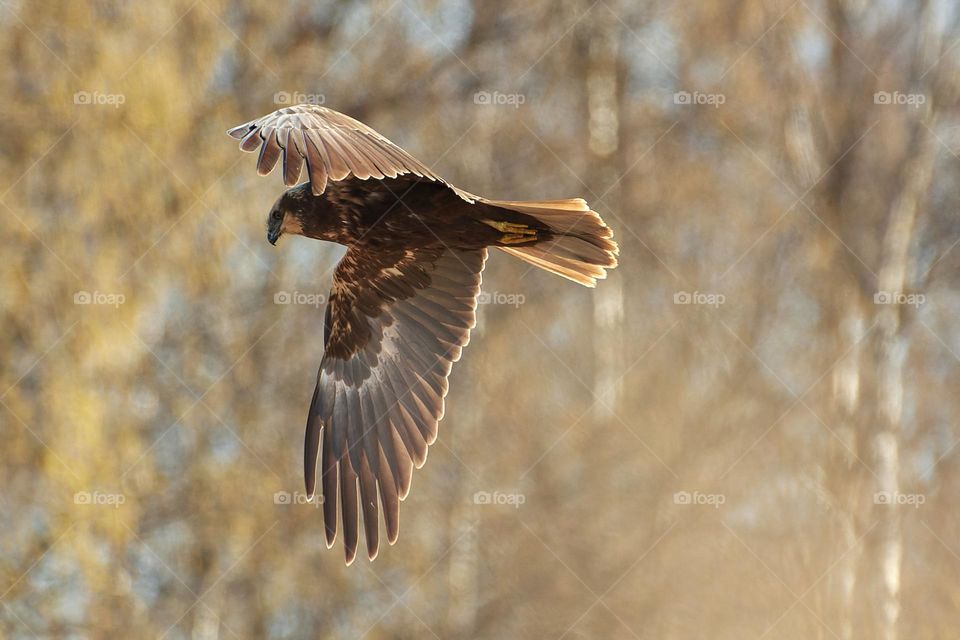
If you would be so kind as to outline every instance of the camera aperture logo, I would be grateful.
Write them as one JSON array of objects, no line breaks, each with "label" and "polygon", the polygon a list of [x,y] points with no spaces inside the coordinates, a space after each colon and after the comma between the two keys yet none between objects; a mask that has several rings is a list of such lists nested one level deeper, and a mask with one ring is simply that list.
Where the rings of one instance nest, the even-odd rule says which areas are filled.
[{"label": "camera aperture logo", "polygon": [[273,493],[273,502],[277,505],[308,505],[318,509],[323,503],[323,496],[319,494],[315,494],[313,498],[308,497],[305,493],[297,491],[293,492],[281,491]]},{"label": "camera aperture logo", "polygon": [[717,509],[726,502],[726,498],[724,494],[710,494],[697,491],[692,492],[686,491],[679,491],[673,494],[673,502],[678,505],[711,506]]},{"label": "camera aperture logo", "polygon": [[914,494],[884,491],[879,491],[874,494],[874,504],[879,505],[906,506],[911,506],[917,509],[926,502],[925,494]]},{"label": "camera aperture logo", "polygon": [[321,105],[325,104],[325,95],[318,93],[311,93],[279,91],[275,93],[273,99],[275,104],[286,106],[306,103],[309,104]]},{"label": "camera aperture logo", "polygon": [[500,305],[509,305],[517,308],[525,303],[525,295],[521,293],[487,292],[481,292],[477,297],[478,305],[485,305],[489,304]]},{"label": "camera aperture logo", "polygon": [[73,299],[74,305],[103,305],[112,306],[116,308],[125,303],[125,295],[118,293],[94,291],[93,292],[85,291],[79,291],[74,293]]},{"label": "camera aperture logo", "polygon": [[907,305],[916,308],[926,303],[926,298],[924,294],[920,293],[893,292],[887,291],[879,291],[874,294],[874,304],[881,305]]},{"label": "camera aperture logo", "polygon": [[293,291],[292,292],[284,291],[279,291],[274,294],[274,304],[283,305],[301,305],[312,306],[316,308],[323,306],[326,302],[326,295],[321,293]]},{"label": "camera aperture logo", "polygon": [[117,508],[126,503],[126,498],[124,494],[120,493],[110,493],[98,491],[91,492],[87,491],[79,491],[74,494],[73,501],[75,505],[94,506],[110,506]]},{"label": "camera aperture logo", "polygon": [[124,94],[120,93],[105,93],[98,91],[77,91],[73,97],[74,104],[88,106],[111,106],[118,108],[125,103],[126,99]]},{"label": "camera aperture logo", "polygon": [[482,491],[478,491],[473,494],[473,503],[477,505],[493,505],[500,506],[505,505],[512,506],[517,509],[526,502],[526,498],[524,494],[515,492],[514,493],[497,491],[492,492]]},{"label": "camera aperture logo", "polygon": [[679,91],[673,94],[673,103],[677,105],[700,105],[711,106],[717,109],[726,102],[726,98],[725,94],[719,93],[704,93],[697,91],[690,92],[686,91]]},{"label": "camera aperture logo", "polygon": [[521,93],[504,93],[497,91],[490,92],[486,91],[479,91],[474,94],[474,103],[478,105],[507,106],[511,106],[517,109],[526,102],[526,96]]},{"label": "camera aperture logo", "polygon": [[673,294],[673,303],[679,305],[700,305],[711,306],[716,308],[725,303],[726,299],[724,295],[719,293],[705,292],[693,291],[695,292],[679,291]]}]

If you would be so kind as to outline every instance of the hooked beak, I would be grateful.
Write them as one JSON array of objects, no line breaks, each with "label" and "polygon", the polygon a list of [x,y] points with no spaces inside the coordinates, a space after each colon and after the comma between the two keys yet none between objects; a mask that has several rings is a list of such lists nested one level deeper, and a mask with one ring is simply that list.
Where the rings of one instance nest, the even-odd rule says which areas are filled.
[{"label": "hooked beak", "polygon": [[267,239],[270,244],[275,246],[277,241],[282,233],[279,228],[272,228],[268,230],[267,235]]}]

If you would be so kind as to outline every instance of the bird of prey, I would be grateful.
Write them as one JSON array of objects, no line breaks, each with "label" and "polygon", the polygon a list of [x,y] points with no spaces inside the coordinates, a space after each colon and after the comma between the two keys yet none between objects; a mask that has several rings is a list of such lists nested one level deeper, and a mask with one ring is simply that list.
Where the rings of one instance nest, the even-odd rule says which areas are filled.
[{"label": "bird of prey", "polygon": [[[347,565],[356,558],[361,512],[368,556],[373,561],[379,549],[379,513],[382,509],[387,540],[393,545],[399,533],[399,504],[410,490],[413,469],[423,466],[443,415],[451,368],[469,341],[488,247],[495,247],[537,267],[592,288],[617,264],[618,249],[610,229],[582,198],[517,202],[487,199],[459,189],[372,128],[335,110],[312,104],[301,104],[281,109],[228,131],[247,153],[259,149],[258,173],[265,176],[281,161],[286,190],[269,211],[267,239],[272,244],[287,233],[346,245],[346,253],[336,267],[324,317],[324,352],[306,424],[304,470],[307,495],[314,496],[319,466],[327,547],[332,547],[338,531],[338,501]],[[297,185],[304,163],[309,181]]]}]

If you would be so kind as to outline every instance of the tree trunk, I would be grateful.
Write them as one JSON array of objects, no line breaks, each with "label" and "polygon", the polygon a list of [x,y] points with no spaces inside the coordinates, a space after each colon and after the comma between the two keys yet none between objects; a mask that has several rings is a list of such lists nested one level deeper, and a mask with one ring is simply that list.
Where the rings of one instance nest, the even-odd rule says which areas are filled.
[{"label": "tree trunk", "polygon": [[901,490],[901,447],[904,386],[903,369],[909,344],[902,332],[902,315],[909,307],[897,303],[907,284],[910,246],[920,203],[930,184],[936,151],[935,142],[925,127],[917,126],[917,151],[906,166],[904,185],[891,210],[884,241],[877,302],[887,302],[877,307],[878,331],[876,349],[878,366],[877,399],[878,428],[872,442],[877,456],[878,492],[876,496],[881,517],[879,559],[883,577],[881,600],[882,637],[886,640],[896,640],[900,609],[901,567],[903,554],[902,509],[897,503]]},{"label": "tree trunk", "polygon": [[[618,66],[621,32],[619,21],[606,6],[592,8],[590,15],[588,61],[586,88],[588,115],[588,139],[592,171],[587,180],[597,194],[604,194],[603,203],[591,202],[594,208],[613,209],[618,219],[621,199],[619,176],[620,95],[622,90]],[[593,313],[596,372],[594,379],[594,413],[598,419],[608,419],[616,413],[623,394],[622,374],[625,367],[622,336],[623,324],[624,293],[621,278],[614,277],[595,291]]]}]

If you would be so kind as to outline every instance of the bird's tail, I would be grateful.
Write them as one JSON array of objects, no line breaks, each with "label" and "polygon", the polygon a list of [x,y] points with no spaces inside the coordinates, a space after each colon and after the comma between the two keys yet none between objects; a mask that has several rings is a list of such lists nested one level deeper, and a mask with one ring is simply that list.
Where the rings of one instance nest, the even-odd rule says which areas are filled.
[{"label": "bird's tail", "polygon": [[583,199],[533,201],[504,201],[484,200],[487,204],[532,216],[551,230],[549,237],[534,244],[514,246],[502,246],[498,248],[542,269],[589,287],[596,287],[596,280],[606,278],[606,270],[616,267],[619,248],[613,237],[612,231],[596,212],[592,211]]}]

